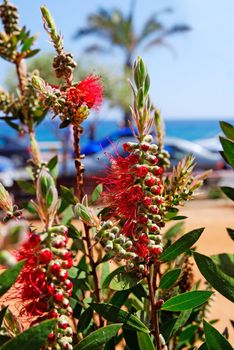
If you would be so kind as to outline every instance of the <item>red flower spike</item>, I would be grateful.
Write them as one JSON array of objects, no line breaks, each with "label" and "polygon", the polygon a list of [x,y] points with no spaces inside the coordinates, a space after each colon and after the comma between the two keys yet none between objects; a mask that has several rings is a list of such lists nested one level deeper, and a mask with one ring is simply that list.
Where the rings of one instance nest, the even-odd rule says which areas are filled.
[{"label": "red flower spike", "polygon": [[146,179],[145,180],[144,182],[146,186],[151,187],[155,184],[155,178],[151,177]]},{"label": "red flower spike", "polygon": [[143,224],[147,224],[148,220],[147,216],[139,216],[138,219],[138,223]]},{"label": "red flower spike", "polygon": [[154,172],[155,175],[158,176],[162,175],[163,171],[163,168],[160,167],[156,167],[153,172]]},{"label": "red flower spike", "polygon": [[53,256],[52,252],[48,249],[43,249],[45,250],[41,251],[38,258],[40,263],[43,264],[47,264],[51,262]]},{"label": "red flower spike", "polygon": [[65,261],[63,261],[62,266],[66,268],[66,269],[70,269],[73,265],[73,261],[72,258],[69,258]]},{"label": "red flower spike", "polygon": [[150,147],[150,144],[144,143],[140,145],[140,149],[143,151],[148,151]]},{"label": "red flower spike", "polygon": [[151,188],[151,191],[152,193],[157,195],[161,193],[161,187],[159,186],[155,186]]},{"label": "red flower spike", "polygon": [[35,247],[40,244],[41,240],[41,237],[37,234],[31,234],[29,238],[28,243],[30,247]]},{"label": "red flower spike", "polygon": [[64,283],[66,287],[67,290],[71,290],[73,288],[73,284],[72,283],[68,278]]},{"label": "red flower spike", "polygon": [[52,283],[47,285],[47,290],[49,294],[50,295],[54,295],[55,289],[55,285]]},{"label": "red flower spike", "polygon": [[136,176],[140,178],[144,178],[147,174],[148,172],[148,168],[146,166],[142,165],[138,167],[136,172]]},{"label": "red flower spike", "polygon": [[55,310],[51,310],[48,314],[48,319],[54,318],[58,318],[59,315],[57,311]]},{"label": "red flower spike", "polygon": [[153,255],[160,255],[162,253],[163,249],[158,247],[156,248],[151,249],[150,253]]},{"label": "red flower spike", "polygon": [[62,268],[60,264],[56,263],[54,263],[54,264],[50,266],[50,270],[53,275],[58,276]]},{"label": "red flower spike", "polygon": [[48,336],[48,341],[49,343],[53,343],[56,339],[56,337],[54,333],[52,331]]},{"label": "red flower spike", "polygon": [[93,108],[97,110],[100,105],[101,105],[103,98],[103,86],[100,81],[100,79],[98,76],[90,75],[83,80],[75,86],[74,86],[70,88],[66,91],[66,94],[68,101],[73,103],[77,108],[82,105],[85,104],[89,108]]},{"label": "red flower spike", "polygon": [[159,212],[159,208],[156,206],[152,206],[149,208],[151,213],[156,214],[160,213]]},{"label": "red flower spike", "polygon": [[149,197],[145,197],[143,200],[143,204],[147,207],[150,207],[148,206],[152,205],[152,199]]},{"label": "red flower spike", "polygon": [[58,292],[54,294],[53,297],[55,301],[60,303],[61,302],[63,301],[64,297],[63,293],[62,292]]}]

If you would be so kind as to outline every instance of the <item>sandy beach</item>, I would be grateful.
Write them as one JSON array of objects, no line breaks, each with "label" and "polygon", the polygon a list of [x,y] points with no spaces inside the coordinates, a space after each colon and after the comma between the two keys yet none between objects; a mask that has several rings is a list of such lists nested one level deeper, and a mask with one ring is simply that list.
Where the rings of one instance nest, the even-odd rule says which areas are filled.
[{"label": "sandy beach", "polygon": [[[198,242],[196,243],[197,251],[208,256],[221,253],[233,253],[233,243],[227,233],[225,228],[228,227],[234,228],[234,204],[228,199],[223,199],[219,200],[194,200],[186,204],[182,209],[180,213],[189,217],[185,220],[186,224],[186,232],[199,227],[206,227]],[[220,321],[214,325],[221,333],[228,326],[230,337],[230,342],[234,345],[234,333],[229,320],[233,319],[234,311],[234,304],[217,292],[215,293],[214,303],[209,316],[209,319],[219,319]],[[195,265],[194,268],[197,278],[203,278]]]}]

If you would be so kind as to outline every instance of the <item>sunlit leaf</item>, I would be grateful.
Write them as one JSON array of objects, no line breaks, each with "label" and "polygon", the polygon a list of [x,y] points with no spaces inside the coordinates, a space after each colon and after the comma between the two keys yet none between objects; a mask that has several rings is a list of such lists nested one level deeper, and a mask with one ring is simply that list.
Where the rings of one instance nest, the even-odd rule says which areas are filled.
[{"label": "sunlit leaf", "polygon": [[205,228],[201,228],[191,231],[184,235],[165,250],[163,254],[161,255],[160,260],[163,262],[170,261],[174,259],[187,250],[191,247],[192,247],[195,242],[199,239],[204,229]]},{"label": "sunlit leaf", "polygon": [[204,255],[194,252],[194,257],[197,265],[199,269],[202,274],[211,285],[219,292],[227,298],[233,302],[234,302],[234,279],[222,272],[218,266],[216,265],[212,259]]},{"label": "sunlit leaf", "polygon": [[206,344],[209,350],[233,350],[233,348],[226,338],[221,334],[209,323],[205,321],[204,322],[204,329],[206,341]]},{"label": "sunlit leaf", "polygon": [[123,324],[119,323],[118,324],[114,324],[103,327],[89,334],[89,335],[79,342],[79,344],[74,347],[74,350],[95,350],[99,349],[101,345],[105,344],[107,342],[118,333]]},{"label": "sunlit leaf", "polygon": [[190,292],[186,292],[173,297],[168,300],[163,304],[161,308],[162,310],[171,311],[182,311],[192,309],[206,302],[213,293],[209,291],[192,291]]}]

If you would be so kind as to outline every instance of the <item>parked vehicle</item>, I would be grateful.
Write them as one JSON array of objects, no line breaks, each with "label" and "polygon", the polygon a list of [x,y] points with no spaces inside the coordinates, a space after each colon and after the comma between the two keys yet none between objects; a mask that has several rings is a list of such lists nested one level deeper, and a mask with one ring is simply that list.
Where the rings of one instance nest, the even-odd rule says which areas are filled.
[{"label": "parked vehicle", "polygon": [[4,156],[13,160],[16,166],[19,166],[25,164],[26,162],[30,157],[29,147],[28,146],[25,140],[26,139],[14,138],[0,135],[0,156]]},{"label": "parked vehicle", "polygon": [[[196,165],[195,170],[224,169],[224,162],[219,154],[214,153],[199,145],[193,142],[181,139],[175,138],[167,138],[165,144],[165,149],[169,152],[172,167],[177,164],[180,160],[186,156],[186,155],[191,154],[195,157]],[[101,173],[109,163],[109,159],[108,154],[114,154],[117,150],[120,155],[125,156],[126,154],[122,148],[122,144],[128,142],[133,142],[136,140],[132,137],[122,137],[117,141],[113,143],[109,142],[109,146],[106,147],[98,152],[86,156],[83,162],[85,167],[85,175],[89,177],[101,175]],[[74,169],[73,160],[71,160],[67,167],[68,174],[70,175],[74,173]]]}]

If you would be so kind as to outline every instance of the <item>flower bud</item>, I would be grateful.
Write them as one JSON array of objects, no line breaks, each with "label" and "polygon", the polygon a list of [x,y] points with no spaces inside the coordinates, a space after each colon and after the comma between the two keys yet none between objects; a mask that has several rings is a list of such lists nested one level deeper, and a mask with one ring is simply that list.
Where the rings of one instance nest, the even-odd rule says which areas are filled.
[{"label": "flower bud", "polygon": [[10,194],[6,190],[2,184],[0,182],[0,208],[7,214],[12,214],[13,212],[13,205],[12,200]]},{"label": "flower bud", "polygon": [[0,244],[1,242],[1,247],[4,249],[15,249],[21,246],[23,242],[25,242],[27,236],[27,232],[29,228],[27,222],[22,220],[23,221],[17,222],[13,220],[10,220],[5,226],[3,231]]}]

